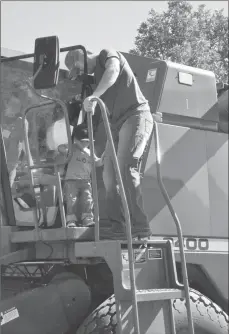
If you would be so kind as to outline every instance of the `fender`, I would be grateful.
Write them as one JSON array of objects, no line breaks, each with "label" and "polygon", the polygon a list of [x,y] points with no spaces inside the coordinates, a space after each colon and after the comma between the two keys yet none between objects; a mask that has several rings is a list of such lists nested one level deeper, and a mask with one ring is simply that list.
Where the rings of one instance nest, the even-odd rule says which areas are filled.
[{"label": "fender", "polygon": [[[202,265],[190,263],[188,263],[187,268],[189,280],[190,287],[198,291],[210,299],[219,306],[228,314],[228,301],[225,295],[220,291],[219,286],[219,282],[214,276],[214,272],[208,271],[209,268],[206,267],[204,263]],[[181,266],[180,262],[176,262],[177,268],[178,280],[182,283],[182,275]],[[222,278],[224,280],[226,279]]]},{"label": "fender", "polygon": [[72,273],[67,272],[65,273],[61,273],[55,276],[48,285],[25,291],[13,297],[0,301],[0,324],[4,333],[5,334],[30,334],[51,333],[60,334],[65,333],[73,326],[77,326],[81,323],[83,318],[87,315],[91,302],[91,294],[89,288],[80,277]]}]

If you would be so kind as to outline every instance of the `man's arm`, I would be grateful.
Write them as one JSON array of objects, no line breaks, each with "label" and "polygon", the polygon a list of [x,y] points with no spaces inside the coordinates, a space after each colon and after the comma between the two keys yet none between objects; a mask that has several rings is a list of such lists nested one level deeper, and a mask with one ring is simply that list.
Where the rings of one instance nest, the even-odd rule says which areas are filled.
[{"label": "man's arm", "polygon": [[120,69],[120,62],[118,58],[112,57],[107,60],[105,64],[105,71],[97,87],[93,93],[93,96],[99,97],[105,93],[116,81],[119,75]]}]

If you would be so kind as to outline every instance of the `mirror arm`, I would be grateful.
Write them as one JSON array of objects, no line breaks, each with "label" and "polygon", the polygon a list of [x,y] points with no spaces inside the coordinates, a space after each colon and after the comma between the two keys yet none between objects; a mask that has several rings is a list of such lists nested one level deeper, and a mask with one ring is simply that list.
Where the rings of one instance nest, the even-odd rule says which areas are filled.
[{"label": "mirror arm", "polygon": [[40,65],[38,69],[32,78],[33,80],[34,81],[42,69],[43,68],[44,60],[41,65],[40,63]]}]

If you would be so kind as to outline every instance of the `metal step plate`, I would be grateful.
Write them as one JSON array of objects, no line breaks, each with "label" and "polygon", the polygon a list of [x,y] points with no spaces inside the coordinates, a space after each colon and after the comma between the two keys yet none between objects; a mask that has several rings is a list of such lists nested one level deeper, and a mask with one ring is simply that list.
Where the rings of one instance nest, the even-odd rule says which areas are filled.
[{"label": "metal step plate", "polygon": [[150,301],[165,300],[176,299],[185,298],[185,295],[184,290],[174,289],[149,289],[145,290],[138,290],[136,291],[137,299],[138,302]]}]

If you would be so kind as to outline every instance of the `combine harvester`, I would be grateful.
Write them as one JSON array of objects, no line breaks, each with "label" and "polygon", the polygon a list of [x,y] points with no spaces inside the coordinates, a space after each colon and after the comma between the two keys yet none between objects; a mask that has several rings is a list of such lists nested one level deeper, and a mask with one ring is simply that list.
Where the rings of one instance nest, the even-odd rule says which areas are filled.
[{"label": "combine harvester", "polygon": [[[17,175],[17,192],[11,192],[3,136],[1,130],[1,186],[0,265],[1,271],[0,334],[219,334],[228,334],[228,178],[228,100],[226,88],[222,85],[218,100],[215,75],[211,72],[164,61],[124,54],[133,70],[144,94],[149,101],[155,121],[153,133],[141,164],[144,204],[151,223],[153,236],[148,240],[132,240],[130,218],[105,106],[101,99],[96,98],[103,118],[94,135],[93,128],[93,115],[87,114],[91,149],[94,153],[94,136],[97,151],[102,152],[106,137],[110,141],[118,183],[121,190],[126,220],[126,241],[100,240],[101,228],[106,228],[103,206],[104,190],[102,186],[100,171],[96,172],[93,159],[92,182],[96,228],[66,228],[65,206],[62,191],[62,182],[59,165],[68,163],[71,156],[71,127],[70,104],[78,118],[83,98],[93,93],[93,78],[87,74],[86,49],[80,45],[59,49],[59,42],[56,36],[37,38],[34,53],[10,58],[1,57],[2,69],[12,62],[33,57],[33,86],[29,87],[43,102],[28,106],[23,115],[25,149],[28,155],[30,143],[26,129],[26,119],[43,108],[48,113],[56,105],[61,110],[68,146],[68,153],[63,161],[42,159],[29,166],[29,173],[21,177]],[[58,83],[59,71],[59,52],[82,49],[85,57],[84,73],[81,77],[82,85],[76,85],[75,95],[80,94],[80,100],[71,103],[39,93],[38,90],[55,89]]]}]

